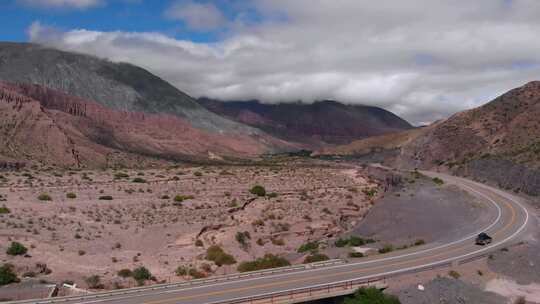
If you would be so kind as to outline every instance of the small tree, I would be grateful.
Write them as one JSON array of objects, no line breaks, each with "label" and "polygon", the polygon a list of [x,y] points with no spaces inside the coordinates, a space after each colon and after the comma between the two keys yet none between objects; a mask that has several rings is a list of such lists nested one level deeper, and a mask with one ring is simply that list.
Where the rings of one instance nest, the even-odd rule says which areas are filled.
[{"label": "small tree", "polygon": [[6,252],[8,255],[12,255],[14,256],[18,255],[22,255],[26,254],[28,250],[27,249],[25,246],[20,243],[16,242],[12,242],[10,246],[7,250]]},{"label": "small tree", "polygon": [[0,286],[1,286],[13,283],[20,281],[19,280],[13,270],[13,266],[9,264],[5,264],[1,266],[0,267]]},{"label": "small tree", "polygon": [[260,197],[264,197],[266,194],[266,190],[263,186],[259,185],[255,185],[250,189],[250,193],[251,193]]},{"label": "small tree", "polygon": [[133,270],[132,276],[141,286],[146,280],[150,280],[152,277],[152,275],[148,269],[143,266],[142,266]]}]

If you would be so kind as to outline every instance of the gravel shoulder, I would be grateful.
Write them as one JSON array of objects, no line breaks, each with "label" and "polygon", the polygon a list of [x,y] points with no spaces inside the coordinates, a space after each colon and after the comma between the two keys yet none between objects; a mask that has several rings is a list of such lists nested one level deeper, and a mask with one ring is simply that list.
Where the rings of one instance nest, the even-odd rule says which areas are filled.
[{"label": "gravel shoulder", "polygon": [[396,245],[405,245],[420,239],[429,242],[438,241],[442,242],[475,232],[481,227],[486,226],[492,219],[492,215],[485,211],[488,205],[464,191],[453,185],[438,185],[428,178],[420,175],[405,173],[402,186],[387,193],[381,198],[369,212],[363,221],[354,229],[354,233]]}]

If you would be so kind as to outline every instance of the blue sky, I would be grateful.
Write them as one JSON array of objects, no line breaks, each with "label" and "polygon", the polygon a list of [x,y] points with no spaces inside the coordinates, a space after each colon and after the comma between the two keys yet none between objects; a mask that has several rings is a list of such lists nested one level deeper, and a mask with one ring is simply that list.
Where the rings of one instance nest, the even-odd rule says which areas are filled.
[{"label": "blue sky", "polygon": [[[192,30],[184,20],[167,18],[166,12],[173,4],[199,3],[194,1],[148,0],[115,0],[103,1],[93,6],[78,8],[68,5],[50,5],[45,3],[49,1],[54,2],[54,0],[0,0],[0,7],[2,18],[0,30],[0,41],[28,41],[27,29],[33,22],[38,21],[43,24],[62,30],[82,29],[107,32],[113,31],[136,32],[158,32],[177,39],[183,39],[198,42],[211,42],[219,40],[226,32],[226,26],[218,29],[204,30]],[[213,4],[227,20],[231,21],[237,18],[241,14],[244,19],[257,20],[257,14],[247,5],[248,1],[226,0],[206,1],[203,4]]]}]

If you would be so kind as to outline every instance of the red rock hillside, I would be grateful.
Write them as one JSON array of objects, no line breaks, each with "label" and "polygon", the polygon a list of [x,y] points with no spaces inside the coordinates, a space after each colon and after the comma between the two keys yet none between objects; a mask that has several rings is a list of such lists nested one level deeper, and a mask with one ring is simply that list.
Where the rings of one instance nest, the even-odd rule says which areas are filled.
[{"label": "red rock hillside", "polygon": [[251,158],[276,147],[283,148],[288,147],[287,143],[265,135],[223,135],[216,133],[208,133],[194,128],[182,118],[167,114],[152,114],[111,110],[95,102],[67,95],[58,91],[35,85],[0,83],[0,153],[3,163],[14,163],[20,161],[88,167],[105,166],[112,158],[140,156],[152,156],[177,160],[206,160],[214,158]]}]

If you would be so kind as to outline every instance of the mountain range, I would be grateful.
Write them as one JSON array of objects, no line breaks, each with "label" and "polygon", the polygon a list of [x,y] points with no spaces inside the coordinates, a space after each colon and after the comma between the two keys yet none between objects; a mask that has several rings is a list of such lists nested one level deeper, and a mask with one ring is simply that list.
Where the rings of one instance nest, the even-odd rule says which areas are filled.
[{"label": "mountain range", "polygon": [[265,104],[258,101],[219,101],[206,98],[199,98],[199,103],[211,111],[217,114],[238,122],[260,129],[276,137],[289,141],[303,143],[307,145],[318,147],[328,144],[345,144],[354,140],[413,128],[410,124],[396,115],[381,108],[358,105],[347,105],[334,101],[327,100],[323,101],[317,101],[311,104],[293,103]]},{"label": "mountain range", "polygon": [[[196,100],[155,75],[139,67],[125,63],[117,63],[91,56],[58,50],[34,44],[18,43],[0,43],[0,88],[2,96],[2,114],[7,118],[0,123],[4,133],[0,139],[4,144],[0,154],[5,159],[71,166],[108,166],[111,158],[123,164],[140,163],[139,157],[192,161],[250,159],[263,154],[305,149],[314,149],[328,144],[345,143],[369,136],[411,128],[404,120],[382,109],[372,107],[350,106],[328,101],[307,105],[295,104],[265,105],[257,102],[225,103],[204,99]],[[51,130],[44,133],[44,125]]]}]

